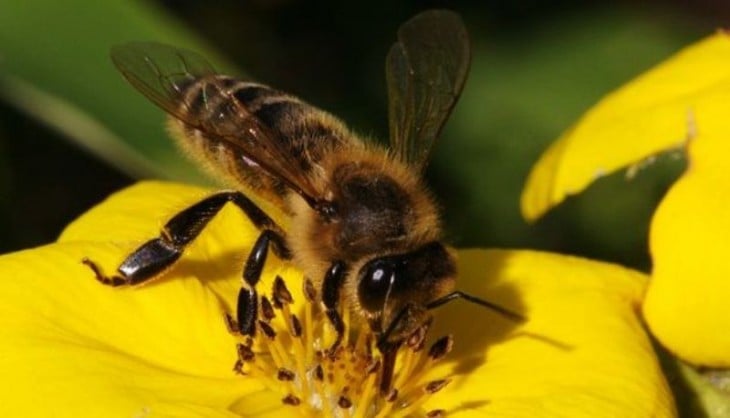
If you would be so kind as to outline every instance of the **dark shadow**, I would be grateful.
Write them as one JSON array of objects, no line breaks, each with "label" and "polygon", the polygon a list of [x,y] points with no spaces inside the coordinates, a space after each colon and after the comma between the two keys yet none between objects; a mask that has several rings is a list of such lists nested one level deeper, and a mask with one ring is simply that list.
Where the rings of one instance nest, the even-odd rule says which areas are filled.
[{"label": "dark shadow", "polygon": [[[431,335],[437,337],[448,334],[454,334],[454,348],[449,357],[461,359],[456,368],[457,373],[468,373],[484,363],[490,346],[508,338],[520,324],[486,308],[463,301],[456,300],[434,312],[435,320]],[[459,274],[457,289],[499,305],[517,313],[525,314],[525,308],[518,291],[510,285],[496,284],[509,253],[500,251],[486,252],[469,251],[460,253]]]},{"label": "dark shadow", "polygon": [[454,414],[458,412],[472,410],[480,408],[487,405],[491,402],[487,400],[483,400],[479,401],[468,401],[463,403],[457,407],[449,410],[448,413],[450,414]]},{"label": "dark shadow", "polygon": [[247,258],[249,250],[247,249],[243,251],[237,251],[231,250],[224,253],[216,255],[215,259],[200,260],[183,257],[170,272],[180,274],[193,276],[204,282],[211,282],[228,279],[232,276],[241,276],[246,258]]},{"label": "dark shadow", "polygon": [[652,344],[657,354],[660,364],[676,402],[677,412],[679,417],[709,418],[710,416],[704,409],[700,397],[690,383],[688,383],[681,370],[680,361],[660,345],[657,341],[652,338]]},{"label": "dark shadow", "polygon": [[[491,346],[516,338],[530,338],[553,347],[557,350],[571,350],[575,347],[547,335],[542,335],[531,332],[516,330],[521,324],[488,309],[463,301],[455,301],[434,312],[435,322],[430,334],[434,338],[449,334],[454,335],[454,348],[448,358],[459,359],[454,371],[457,375],[470,373],[487,361]],[[518,289],[511,285],[498,280],[504,278],[504,270],[513,252],[495,250],[497,251],[462,251],[460,255],[460,271],[457,285],[458,289],[497,304],[517,313],[523,314],[529,322],[529,315]]]}]

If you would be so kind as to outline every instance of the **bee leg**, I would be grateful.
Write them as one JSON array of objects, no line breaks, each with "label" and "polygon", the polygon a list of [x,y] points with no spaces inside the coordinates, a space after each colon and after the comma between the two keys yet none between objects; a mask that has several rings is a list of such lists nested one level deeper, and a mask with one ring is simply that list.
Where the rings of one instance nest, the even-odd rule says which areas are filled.
[{"label": "bee leg", "polygon": [[379,390],[382,395],[387,395],[391,390],[393,379],[396,358],[398,350],[400,347],[401,343],[394,343],[396,344],[386,343],[388,344],[380,345],[378,348],[382,355],[382,365],[381,379],[379,383]]},{"label": "bee leg", "polygon": [[258,310],[258,296],[255,288],[260,279],[268,254],[270,244],[276,253],[283,253],[287,251],[283,236],[271,230],[264,230],[257,239],[245,263],[242,276],[243,280],[243,285],[239,292],[237,303],[237,322],[239,332],[243,335],[253,336],[255,333]]},{"label": "bee leg", "polygon": [[398,344],[402,342],[394,342],[390,341],[390,338],[395,331],[403,320],[405,320],[407,316],[409,316],[414,308],[414,305],[408,302],[396,315],[390,323],[386,329],[378,338],[376,344],[377,348],[382,352],[385,352],[388,347]]},{"label": "bee leg", "polygon": [[141,283],[157,276],[178,260],[181,255],[181,250],[172,245],[165,237],[160,237],[148,241],[137,249],[124,260],[118,269],[118,274],[110,276],[104,275],[97,263],[85,257],[81,262],[91,268],[94,273],[97,280],[103,284],[111,286],[133,285]]},{"label": "bee leg", "polygon": [[340,289],[342,288],[346,274],[346,267],[343,262],[337,261],[331,265],[325,276],[322,285],[322,301],[325,307],[327,317],[332,324],[337,334],[336,339],[329,350],[330,354],[334,353],[341,343],[345,330],[344,323],[338,309],[340,294]]},{"label": "bee leg", "polygon": [[[214,194],[183,210],[167,222],[162,229],[160,236],[144,243],[127,257],[121,264],[117,270],[117,274],[109,276],[105,275],[96,263],[86,258],[81,261],[93,270],[96,277],[101,283],[112,286],[133,285],[145,282],[158,276],[174,264],[180,257],[184,249],[196,238],[209,222],[222,208],[226,203],[231,202],[241,209],[258,229],[277,231],[282,236],[281,230],[271,218],[242,193],[238,192],[227,191]],[[278,239],[274,248],[275,253],[284,259],[290,259],[291,255],[283,240]]]}]

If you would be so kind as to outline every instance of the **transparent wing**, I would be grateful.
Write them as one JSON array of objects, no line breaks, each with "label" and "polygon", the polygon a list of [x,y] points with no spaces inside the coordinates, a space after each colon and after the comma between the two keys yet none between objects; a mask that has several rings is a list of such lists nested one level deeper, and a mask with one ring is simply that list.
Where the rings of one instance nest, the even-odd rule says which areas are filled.
[{"label": "transparent wing", "polygon": [[398,40],[391,48],[386,60],[386,73],[389,101],[390,146],[401,160],[414,167],[421,169],[425,167],[434,141],[438,137],[460,94],[467,76],[470,63],[470,47],[467,33],[459,14],[446,10],[431,10],[419,14],[403,24],[398,31]]},{"label": "transparent wing", "polygon": [[[194,129],[201,130],[206,136],[225,143],[272,176],[281,180],[313,205],[322,200],[301,166],[301,162],[287,149],[281,146],[282,141],[277,140],[277,134],[254,117],[245,104],[236,98],[232,89],[238,81],[218,74],[202,56],[191,51],[153,42],[135,42],[116,46],[111,49],[111,58],[117,68],[133,86],[161,108]],[[196,94],[190,94],[194,88]]]}]

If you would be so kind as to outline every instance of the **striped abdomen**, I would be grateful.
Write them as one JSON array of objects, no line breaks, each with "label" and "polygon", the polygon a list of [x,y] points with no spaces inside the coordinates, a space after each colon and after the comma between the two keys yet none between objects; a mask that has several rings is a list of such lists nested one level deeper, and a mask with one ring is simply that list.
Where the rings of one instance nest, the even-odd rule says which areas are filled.
[{"label": "striped abdomen", "polygon": [[[275,145],[279,159],[307,175],[313,173],[313,169],[328,151],[338,147],[345,141],[350,140],[351,135],[343,125],[327,113],[305,103],[294,97],[260,84],[240,81],[226,76],[215,75],[200,79],[186,86],[180,86],[182,103],[179,114],[183,117],[173,120],[172,126],[180,145],[213,174],[222,177],[234,185],[244,184],[284,208],[283,199],[288,190],[280,179],[268,174],[246,150]],[[251,134],[251,129],[261,125],[269,135]],[[263,164],[267,163],[267,158],[262,158]]]}]

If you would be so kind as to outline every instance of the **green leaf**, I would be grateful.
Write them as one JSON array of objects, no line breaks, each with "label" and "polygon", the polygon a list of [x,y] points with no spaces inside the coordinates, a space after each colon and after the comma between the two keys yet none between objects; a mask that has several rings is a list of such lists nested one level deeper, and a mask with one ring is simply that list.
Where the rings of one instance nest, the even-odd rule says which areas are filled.
[{"label": "green leaf", "polygon": [[10,103],[63,133],[69,138],[135,177],[163,177],[200,183],[204,181],[198,171],[176,152],[163,127],[163,113],[128,85],[114,68],[108,56],[109,46],[132,40],[153,40],[190,48],[199,51],[216,63],[221,63],[214,52],[189,32],[184,26],[149,3],[123,0],[110,0],[102,2],[37,0],[32,2],[4,1],[0,15],[0,95]]},{"label": "green leaf", "polygon": [[[452,118],[434,149],[434,182],[438,193],[450,197],[444,200],[446,221],[461,246],[535,246],[623,261],[646,253],[645,218],[634,217],[629,221],[615,214],[650,214],[654,196],[638,188],[636,198],[623,199],[633,186],[620,179],[597,195],[576,204],[536,226],[528,226],[519,215],[519,194],[527,173],[541,151],[586,109],[607,93],[688,43],[692,36],[687,28],[675,28],[655,16],[632,15],[611,9],[597,8],[588,13],[549,19],[520,34],[508,33],[502,38],[481,36],[475,31],[476,25],[470,26],[475,48],[470,77]],[[590,203],[609,209],[620,195],[624,207],[597,215]],[[656,190],[658,181],[647,182],[644,189]],[[560,247],[565,237],[570,237],[571,247]]]}]

